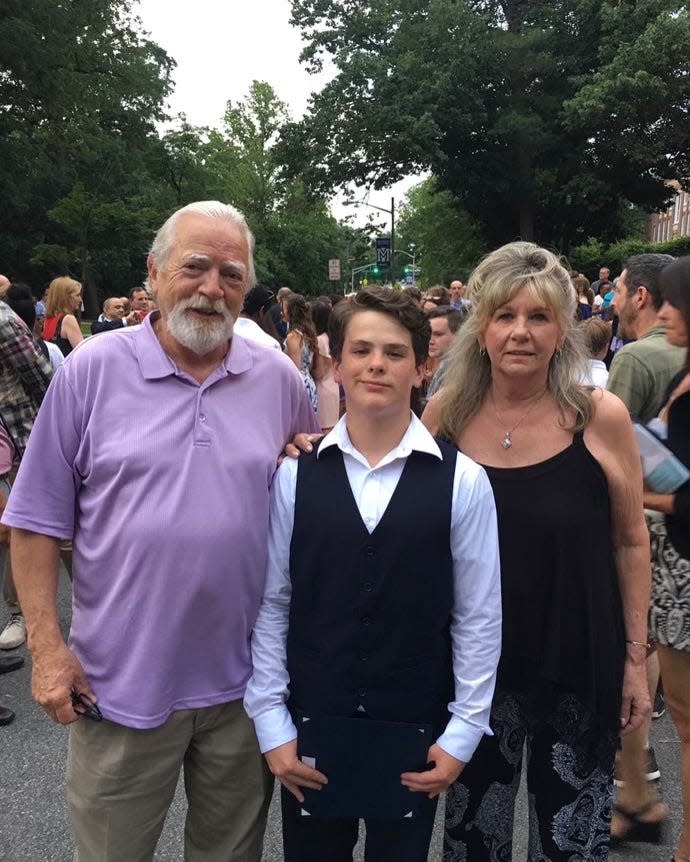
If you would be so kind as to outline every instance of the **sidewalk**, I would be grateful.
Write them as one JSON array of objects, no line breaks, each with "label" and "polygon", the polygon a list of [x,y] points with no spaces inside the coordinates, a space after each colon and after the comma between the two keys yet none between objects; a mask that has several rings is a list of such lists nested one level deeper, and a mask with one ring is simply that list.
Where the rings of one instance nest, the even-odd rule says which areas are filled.
[{"label": "sidewalk", "polygon": [[[68,731],[52,723],[30,698],[30,662],[26,648],[22,647],[17,652],[28,657],[25,666],[18,671],[0,676],[0,703],[14,710],[17,716],[13,724],[0,729],[0,786],[2,790],[2,804],[0,808],[0,859],[4,862],[72,862],[72,844],[64,797],[64,777]],[[678,834],[680,813],[679,750],[675,729],[667,714],[652,724],[652,739],[662,775],[662,793],[673,813],[669,841]],[[185,810],[184,796],[180,785],[164,828],[155,862],[182,862],[182,838]],[[646,844],[630,844],[610,853],[610,862],[669,862],[670,846],[653,846]],[[279,807],[275,794],[266,835],[263,862],[282,862]],[[513,859],[522,862],[526,859],[527,825],[525,799],[522,793],[516,813],[516,842]],[[69,618],[69,583],[64,575],[60,582],[59,605],[62,625],[66,632]],[[440,810],[429,859],[437,862],[441,860],[442,832]],[[360,862],[363,858],[359,845],[355,860]]]}]

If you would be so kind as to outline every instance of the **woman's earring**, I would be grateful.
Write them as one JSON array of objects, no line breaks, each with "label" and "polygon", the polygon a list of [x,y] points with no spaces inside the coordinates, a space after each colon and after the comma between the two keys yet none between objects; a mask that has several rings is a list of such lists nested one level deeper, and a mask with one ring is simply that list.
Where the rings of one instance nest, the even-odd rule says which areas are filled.
[{"label": "woman's earring", "polygon": [[486,348],[484,347],[480,347],[479,353],[482,358],[486,356],[487,355]]}]

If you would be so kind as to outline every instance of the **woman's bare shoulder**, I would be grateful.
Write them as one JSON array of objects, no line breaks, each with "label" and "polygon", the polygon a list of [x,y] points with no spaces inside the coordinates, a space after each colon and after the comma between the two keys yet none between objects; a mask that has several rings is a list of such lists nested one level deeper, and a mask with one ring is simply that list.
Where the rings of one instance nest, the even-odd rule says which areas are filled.
[{"label": "woman's bare shoulder", "polygon": [[629,412],[623,401],[616,395],[606,390],[596,387],[591,390],[590,398],[594,409],[589,427],[600,433],[614,433],[623,426],[629,426],[631,421]]},{"label": "woman's bare shoulder", "polygon": [[427,403],[421,417],[421,421],[430,433],[434,435],[438,433],[440,426],[440,419],[439,392],[434,395]]}]

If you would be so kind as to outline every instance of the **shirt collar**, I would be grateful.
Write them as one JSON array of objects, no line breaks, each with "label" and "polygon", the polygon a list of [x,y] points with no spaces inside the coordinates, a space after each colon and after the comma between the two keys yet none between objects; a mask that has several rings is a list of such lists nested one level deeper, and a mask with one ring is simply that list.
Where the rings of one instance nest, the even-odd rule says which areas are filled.
[{"label": "shirt collar", "polygon": [[[434,456],[442,461],[442,455],[439,447],[433,437],[417,417],[410,411],[410,423],[405,433],[397,446],[388,453],[375,467],[379,468],[397,459],[406,458],[414,451]],[[336,446],[345,454],[350,455],[369,469],[372,469],[362,454],[355,448],[350,439],[347,429],[347,414],[345,414],[319,444],[317,458],[329,448]]]},{"label": "shirt collar", "polygon": [[653,326],[645,333],[637,339],[638,341],[647,338],[662,335],[665,337],[665,328],[662,323],[658,323]]},{"label": "shirt collar", "polygon": [[[178,369],[173,361],[164,350],[153,328],[153,322],[160,318],[160,311],[154,311],[147,315],[141,326],[141,331],[135,343],[142,374],[145,379],[157,379],[176,374]],[[252,368],[253,360],[251,352],[244,338],[233,335],[227,352],[223,361],[219,367],[223,369],[225,374],[240,374]]]}]

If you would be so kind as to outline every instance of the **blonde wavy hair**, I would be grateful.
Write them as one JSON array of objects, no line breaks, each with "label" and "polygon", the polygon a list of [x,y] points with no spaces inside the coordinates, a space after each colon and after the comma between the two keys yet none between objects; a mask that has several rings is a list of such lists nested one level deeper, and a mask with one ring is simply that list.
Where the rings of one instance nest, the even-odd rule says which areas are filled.
[{"label": "blonde wavy hair", "polygon": [[50,317],[63,313],[73,313],[73,309],[69,303],[69,298],[76,287],[81,294],[82,288],[82,284],[68,276],[54,278],[50,283],[46,298],[46,316]]},{"label": "blonde wavy hair", "polygon": [[561,332],[562,347],[550,360],[547,386],[561,413],[561,421],[564,426],[568,416],[574,415],[573,431],[582,430],[592,418],[593,411],[589,391],[578,382],[586,359],[582,334],[574,321],[577,296],[568,273],[554,254],[532,243],[514,242],[497,249],[482,260],[469,279],[467,295],[472,303],[472,311],[461,328],[451,349],[438,398],[440,433],[454,441],[465,426],[478,411],[488,393],[492,380],[491,364],[488,355],[480,351],[479,339],[497,309],[511,300],[520,289],[527,286],[532,296],[553,312]]}]

